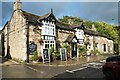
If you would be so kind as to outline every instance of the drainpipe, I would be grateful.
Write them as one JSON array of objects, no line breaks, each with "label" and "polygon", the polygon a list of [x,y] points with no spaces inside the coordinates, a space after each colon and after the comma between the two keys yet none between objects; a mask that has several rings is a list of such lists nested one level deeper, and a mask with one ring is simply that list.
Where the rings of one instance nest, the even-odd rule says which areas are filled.
[{"label": "drainpipe", "polygon": [[26,43],[27,51],[27,57],[26,62],[29,63],[29,26],[27,21],[26,23],[26,32],[27,30],[26,35],[27,39]]}]

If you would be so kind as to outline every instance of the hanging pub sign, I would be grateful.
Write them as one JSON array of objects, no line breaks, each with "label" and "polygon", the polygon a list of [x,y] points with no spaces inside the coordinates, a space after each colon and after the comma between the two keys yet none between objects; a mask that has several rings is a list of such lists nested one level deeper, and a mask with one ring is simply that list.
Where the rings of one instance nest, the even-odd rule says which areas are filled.
[{"label": "hanging pub sign", "polygon": [[33,42],[29,44],[29,52],[31,55],[34,54],[34,53],[37,49],[37,45]]},{"label": "hanging pub sign", "polygon": [[61,60],[64,61],[62,60],[67,60],[66,48],[60,48]]},{"label": "hanging pub sign", "polygon": [[43,63],[48,62],[50,63],[50,58],[49,49],[43,49]]}]

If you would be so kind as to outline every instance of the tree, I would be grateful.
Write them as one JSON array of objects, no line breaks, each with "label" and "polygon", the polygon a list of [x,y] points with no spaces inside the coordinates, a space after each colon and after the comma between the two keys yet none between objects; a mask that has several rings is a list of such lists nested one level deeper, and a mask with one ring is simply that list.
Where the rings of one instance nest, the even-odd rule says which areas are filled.
[{"label": "tree", "polygon": [[60,19],[59,17],[59,21],[63,22],[64,23],[69,24],[73,26],[77,25],[78,27],[82,22],[86,27],[87,29],[91,29],[92,28],[92,24],[94,24],[97,30],[97,32],[98,32],[103,35],[113,40],[115,44],[118,44],[118,30],[115,28],[116,26],[111,25],[105,22],[97,22],[99,21],[95,22],[91,21],[92,20],[87,20],[83,22],[83,19],[79,17],[67,16],[62,16],[64,17]]},{"label": "tree", "polygon": [[93,22],[89,20],[88,20],[84,22],[84,25],[87,27],[85,28],[91,29],[92,27]]},{"label": "tree", "polygon": [[68,16],[63,16],[63,18],[59,18],[59,22],[60,21],[67,24],[73,25],[77,25],[77,26],[81,24],[82,21],[83,23],[83,20],[82,19],[78,17]]}]

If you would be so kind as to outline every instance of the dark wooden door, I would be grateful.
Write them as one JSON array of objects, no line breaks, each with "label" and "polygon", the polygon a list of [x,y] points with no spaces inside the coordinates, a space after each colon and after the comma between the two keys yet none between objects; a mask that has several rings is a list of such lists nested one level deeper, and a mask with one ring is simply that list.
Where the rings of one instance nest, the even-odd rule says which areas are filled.
[{"label": "dark wooden door", "polygon": [[77,43],[72,43],[71,47],[72,49],[71,48],[72,52],[72,58],[75,57],[77,57]]}]

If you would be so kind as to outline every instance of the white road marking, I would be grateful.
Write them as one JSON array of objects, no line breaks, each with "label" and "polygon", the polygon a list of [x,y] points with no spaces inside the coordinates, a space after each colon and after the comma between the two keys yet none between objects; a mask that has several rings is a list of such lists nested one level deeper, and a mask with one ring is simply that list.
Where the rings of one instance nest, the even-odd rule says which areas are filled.
[{"label": "white road marking", "polygon": [[45,73],[43,71],[39,71],[39,70],[26,65],[24,66],[36,72],[38,72],[42,74]]},{"label": "white road marking", "polygon": [[82,68],[71,70],[66,70],[66,72],[73,73],[77,71],[78,71],[88,68],[86,67],[82,67]]},{"label": "white road marking", "polygon": [[106,60],[102,60],[99,62],[106,62]]},{"label": "white road marking", "polygon": [[71,73],[75,73],[73,72],[78,71],[88,68],[94,68],[98,69],[102,68],[103,63],[107,60],[100,60],[102,61],[89,63],[82,65],[83,67],[78,69],[70,70],[66,70],[66,72]]},{"label": "white road marking", "polygon": [[84,67],[87,66],[85,67],[95,68],[99,69],[103,67],[101,66],[104,64],[100,63],[95,62],[91,63],[90,63],[83,65]]}]

